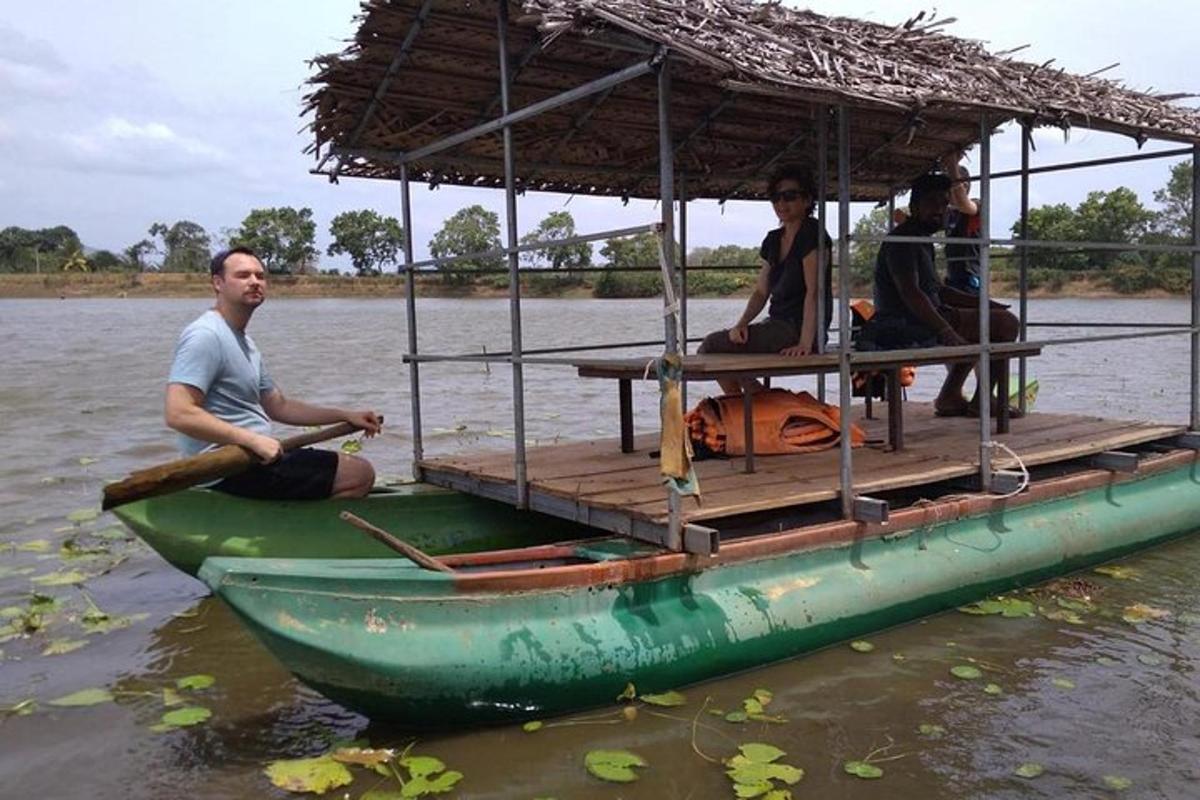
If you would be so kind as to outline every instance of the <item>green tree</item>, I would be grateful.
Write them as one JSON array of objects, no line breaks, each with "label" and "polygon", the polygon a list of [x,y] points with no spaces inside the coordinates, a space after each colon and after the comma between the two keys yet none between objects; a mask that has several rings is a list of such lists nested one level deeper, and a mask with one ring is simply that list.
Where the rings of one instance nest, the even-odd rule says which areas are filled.
[{"label": "green tree", "polygon": [[101,250],[95,252],[88,258],[89,266],[92,271],[104,271],[109,272],[126,270],[129,266],[128,262],[123,259],[118,255],[108,250]]},{"label": "green tree", "polygon": [[[1078,215],[1068,204],[1062,203],[1053,205],[1046,205],[1030,209],[1028,215],[1028,240],[1033,241],[1041,240],[1052,241],[1074,241],[1082,238]],[[1083,270],[1089,265],[1088,257],[1083,253],[1060,250],[1030,248],[1029,260],[1032,266],[1039,269],[1058,270]],[[1013,238],[1020,238],[1020,220],[1012,225]]]},{"label": "green tree", "polygon": [[1155,191],[1154,198],[1162,207],[1156,216],[1154,228],[1159,232],[1176,239],[1181,243],[1190,241],[1192,233],[1192,199],[1193,165],[1191,159],[1176,164],[1172,167],[1168,182],[1164,188]]},{"label": "green tree", "polygon": [[874,279],[874,269],[879,248],[879,242],[857,241],[859,236],[885,236],[889,231],[888,209],[884,206],[874,209],[859,219],[853,228],[850,249],[850,261],[851,283],[855,285],[873,284]]},{"label": "green tree", "polygon": [[691,262],[701,266],[748,267],[758,267],[761,262],[758,248],[740,246],[731,244],[725,244],[712,249],[699,262]]},{"label": "green tree", "polygon": [[[440,258],[480,253],[501,248],[498,215],[476,204],[461,209],[447,220],[429,243],[429,249],[434,258]],[[475,270],[502,269],[505,262],[501,255],[491,255],[462,260],[440,266],[445,283],[454,285],[469,283],[472,278],[464,272]]]},{"label": "green tree", "polygon": [[210,237],[203,227],[196,223],[186,220],[181,220],[168,227],[165,223],[155,223],[149,229],[150,237],[161,239],[164,256],[161,268],[163,272],[202,272],[207,270],[212,256]]},{"label": "green tree", "polygon": [[365,210],[345,212],[334,217],[330,225],[330,233],[334,240],[327,250],[328,255],[348,254],[356,271],[361,276],[381,273],[387,264],[397,264],[405,241],[405,234],[398,220],[389,216],[385,217],[372,210]]},{"label": "green tree", "polygon": [[[1075,211],[1080,239],[1086,241],[1122,243],[1135,243],[1141,241],[1154,218],[1154,214],[1145,208],[1134,191],[1122,186],[1110,192],[1100,191],[1091,192]],[[1131,260],[1128,255],[1117,251],[1092,251],[1088,257],[1091,264],[1101,268],[1106,268],[1120,261],[1127,262]]]},{"label": "green tree", "polygon": [[156,247],[153,241],[148,239],[144,239],[131,245],[124,250],[124,254],[133,269],[138,272],[142,272],[147,270],[152,266],[148,260],[149,256],[155,252]]},{"label": "green tree", "polygon": [[315,242],[316,227],[310,208],[277,207],[253,209],[233,234],[230,245],[249,247],[255,251],[269,272],[278,274],[302,271],[313,266],[317,257]]},{"label": "green tree", "polygon": [[[608,267],[626,268],[633,267],[660,267],[659,237],[650,231],[631,236],[606,240],[600,252]],[[655,296],[662,293],[661,272],[619,272],[612,270],[604,270],[592,288],[596,297],[642,297]]]},{"label": "green tree", "polygon": [[77,252],[82,251],[82,245],[78,236],[70,227],[64,226],[42,229],[25,229],[13,226],[0,231],[0,272],[33,272],[58,271]]},{"label": "green tree", "polygon": [[[579,270],[590,266],[593,250],[590,242],[578,242],[573,244],[553,245],[522,253],[522,259],[528,267],[541,267],[548,266],[555,270]],[[531,231],[521,238],[521,244],[530,244],[540,241],[568,239],[576,235],[575,221],[568,211],[555,211],[550,213]]]}]

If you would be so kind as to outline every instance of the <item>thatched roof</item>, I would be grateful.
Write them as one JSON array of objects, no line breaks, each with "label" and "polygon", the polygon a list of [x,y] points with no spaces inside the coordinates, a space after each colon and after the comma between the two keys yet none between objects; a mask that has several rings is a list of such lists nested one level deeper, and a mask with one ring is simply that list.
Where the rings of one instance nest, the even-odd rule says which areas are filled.
[{"label": "thatched roof", "polygon": [[[1022,117],[1038,125],[1079,126],[1148,138],[1200,143],[1200,111],[1170,104],[1173,98],[1136,92],[1099,77],[1069,75],[1051,64],[1031,64],[987,52],[981,44],[941,33],[948,20],[915,19],[896,27],[739,0],[511,0],[509,33],[513,110],[637,63],[658,46],[669,47],[672,73],[671,121],[679,171],[686,173],[691,197],[761,197],[764,167],[778,161],[801,162],[816,172],[816,122],[821,104],[852,107],[853,193],[859,199],[880,199],[933,165],[942,154],[977,143],[981,110],[997,125]],[[498,116],[496,0],[432,0],[404,58],[395,58],[423,6],[422,0],[366,0],[355,41],[342,53],[319,58],[308,105],[317,154],[358,155],[323,160],[321,171],[349,176],[395,178],[399,169],[389,155],[414,149]],[[514,126],[519,188],[619,196],[658,196],[656,80],[646,76]],[[449,184],[503,186],[502,140],[497,132],[410,166],[411,179]],[[830,135],[830,174],[835,176],[836,140]]]}]

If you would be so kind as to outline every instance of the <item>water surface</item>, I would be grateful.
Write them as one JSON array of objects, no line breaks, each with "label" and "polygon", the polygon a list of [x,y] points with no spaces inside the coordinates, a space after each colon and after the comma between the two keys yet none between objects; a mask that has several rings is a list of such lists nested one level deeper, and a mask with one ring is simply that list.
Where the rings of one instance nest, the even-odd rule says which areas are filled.
[{"label": "water surface", "polygon": [[[687,690],[688,704],[657,717],[645,707],[633,723],[613,716],[524,733],[519,726],[421,737],[416,750],[436,755],[466,775],[458,794],[465,797],[698,798],[733,796],[721,769],[693,752],[692,723],[703,704],[732,711],[758,687],[775,693],[770,709],[787,723],[736,725],[700,712],[694,744],[706,755],[726,758],[744,741],[772,742],[808,774],[794,789],[796,797],[993,798],[1200,797],[1200,751],[1195,722],[1200,716],[1200,602],[1194,590],[1200,543],[1189,538],[1121,562],[1138,571],[1133,580],[1084,575],[1097,608],[1078,624],[1038,617],[1015,619],[948,613],[870,637],[874,651],[860,654],[844,646]],[[197,300],[0,300],[0,431],[7,455],[0,463],[0,609],[25,606],[35,577],[62,569],[109,570],[84,585],[90,600],[111,615],[148,615],[122,630],[88,636],[78,626],[88,600],[72,586],[37,589],[64,598],[67,607],[42,632],[0,643],[0,707],[36,697],[36,713],[0,717],[0,796],[65,798],[282,797],[260,773],[265,762],[320,753],[335,739],[366,735],[376,745],[403,745],[411,738],[330,703],[292,679],[198,582],[173,570],[137,542],[100,540],[90,534],[112,528],[110,517],[75,525],[65,516],[97,504],[102,482],[174,455],[172,438],[161,422],[162,388],[177,332],[205,307]],[[404,477],[411,459],[404,306],[396,300],[273,300],[258,313],[250,329],[284,391],[311,401],[376,407],[388,417],[387,433],[365,449],[383,477]],[[1030,365],[1042,388],[1037,409],[1176,422],[1187,418],[1187,337],[1049,349]],[[426,448],[430,454],[512,446],[511,369],[459,363],[422,367]],[[528,438],[541,442],[617,434],[616,390],[611,382],[580,380],[564,368],[530,367],[526,374]],[[530,300],[524,305],[526,347],[656,338],[662,332],[658,301]],[[421,350],[428,352],[494,352],[508,348],[507,300],[421,300]],[[1031,302],[1031,319],[1062,321],[1187,321],[1189,304],[1181,300],[1047,300]],[[195,672],[215,675],[216,685],[198,696],[214,715],[204,725],[162,733],[149,730],[163,712],[161,689]],[[583,754],[600,747],[634,749],[651,763],[639,782],[620,788],[586,775]],[[690,305],[692,334],[732,322],[742,309],[739,300],[703,300]],[[93,685],[115,689],[118,702],[86,708],[51,708],[44,701]],[[884,778],[870,783],[845,775],[841,763],[887,746]],[[109,546],[109,556],[64,564],[56,554],[64,540]],[[653,427],[657,396],[649,385],[635,389],[635,409],[643,428]],[[1137,625],[1121,620],[1122,609],[1138,602],[1169,614]],[[912,397],[932,398],[943,372],[922,368]],[[956,680],[948,669],[969,659],[987,666],[982,681]],[[63,655],[41,656],[50,641],[88,641],[87,646]],[[1039,762],[1046,772],[1032,781],[1012,775],[1022,762]],[[1104,786],[1105,774],[1134,781],[1122,794]],[[942,726],[946,734],[931,740],[915,732],[920,723]],[[348,791],[356,799],[371,786],[361,777]],[[1078,336],[1077,329],[1054,329],[1034,336]],[[44,538],[45,553],[17,547]],[[999,684],[1002,695],[983,694],[984,682]],[[784,382],[811,390],[812,378]]]}]

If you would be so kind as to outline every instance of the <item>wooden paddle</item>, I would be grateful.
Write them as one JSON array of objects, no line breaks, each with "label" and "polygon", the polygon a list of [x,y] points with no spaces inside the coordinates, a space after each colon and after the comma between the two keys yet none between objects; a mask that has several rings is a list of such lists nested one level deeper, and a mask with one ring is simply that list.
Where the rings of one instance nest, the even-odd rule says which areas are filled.
[{"label": "wooden paddle", "polygon": [[405,556],[422,568],[430,570],[453,574],[453,569],[412,545],[396,537],[392,534],[368,522],[348,511],[342,511],[339,515],[340,519],[347,522],[372,536],[373,538]]},{"label": "wooden paddle", "polygon": [[[123,480],[105,485],[103,492],[102,509],[106,510],[141,499],[167,494],[199,484],[214,481],[237,474],[261,462],[252,452],[238,445],[226,445],[199,455],[181,459],[135,472]],[[349,423],[338,424],[281,440],[282,451],[286,452],[317,443],[353,434],[361,429]]]}]

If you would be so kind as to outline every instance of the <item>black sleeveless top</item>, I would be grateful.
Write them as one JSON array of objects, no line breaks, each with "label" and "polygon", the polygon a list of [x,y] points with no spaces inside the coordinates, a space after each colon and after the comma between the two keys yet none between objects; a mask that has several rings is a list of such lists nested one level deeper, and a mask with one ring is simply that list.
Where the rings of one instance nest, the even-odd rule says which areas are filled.
[{"label": "black sleeveless top", "polygon": [[[759,255],[770,267],[768,282],[770,298],[768,316],[773,319],[790,321],[799,330],[803,322],[804,300],[807,290],[803,266],[803,259],[817,248],[819,227],[817,219],[810,217],[803,222],[792,243],[788,253],[780,253],[784,229],[780,227],[769,232],[763,241]],[[825,240],[826,263],[825,290],[825,331],[816,331],[815,336],[823,342],[833,314],[831,279],[832,275],[832,242],[827,233],[820,231]]]}]

